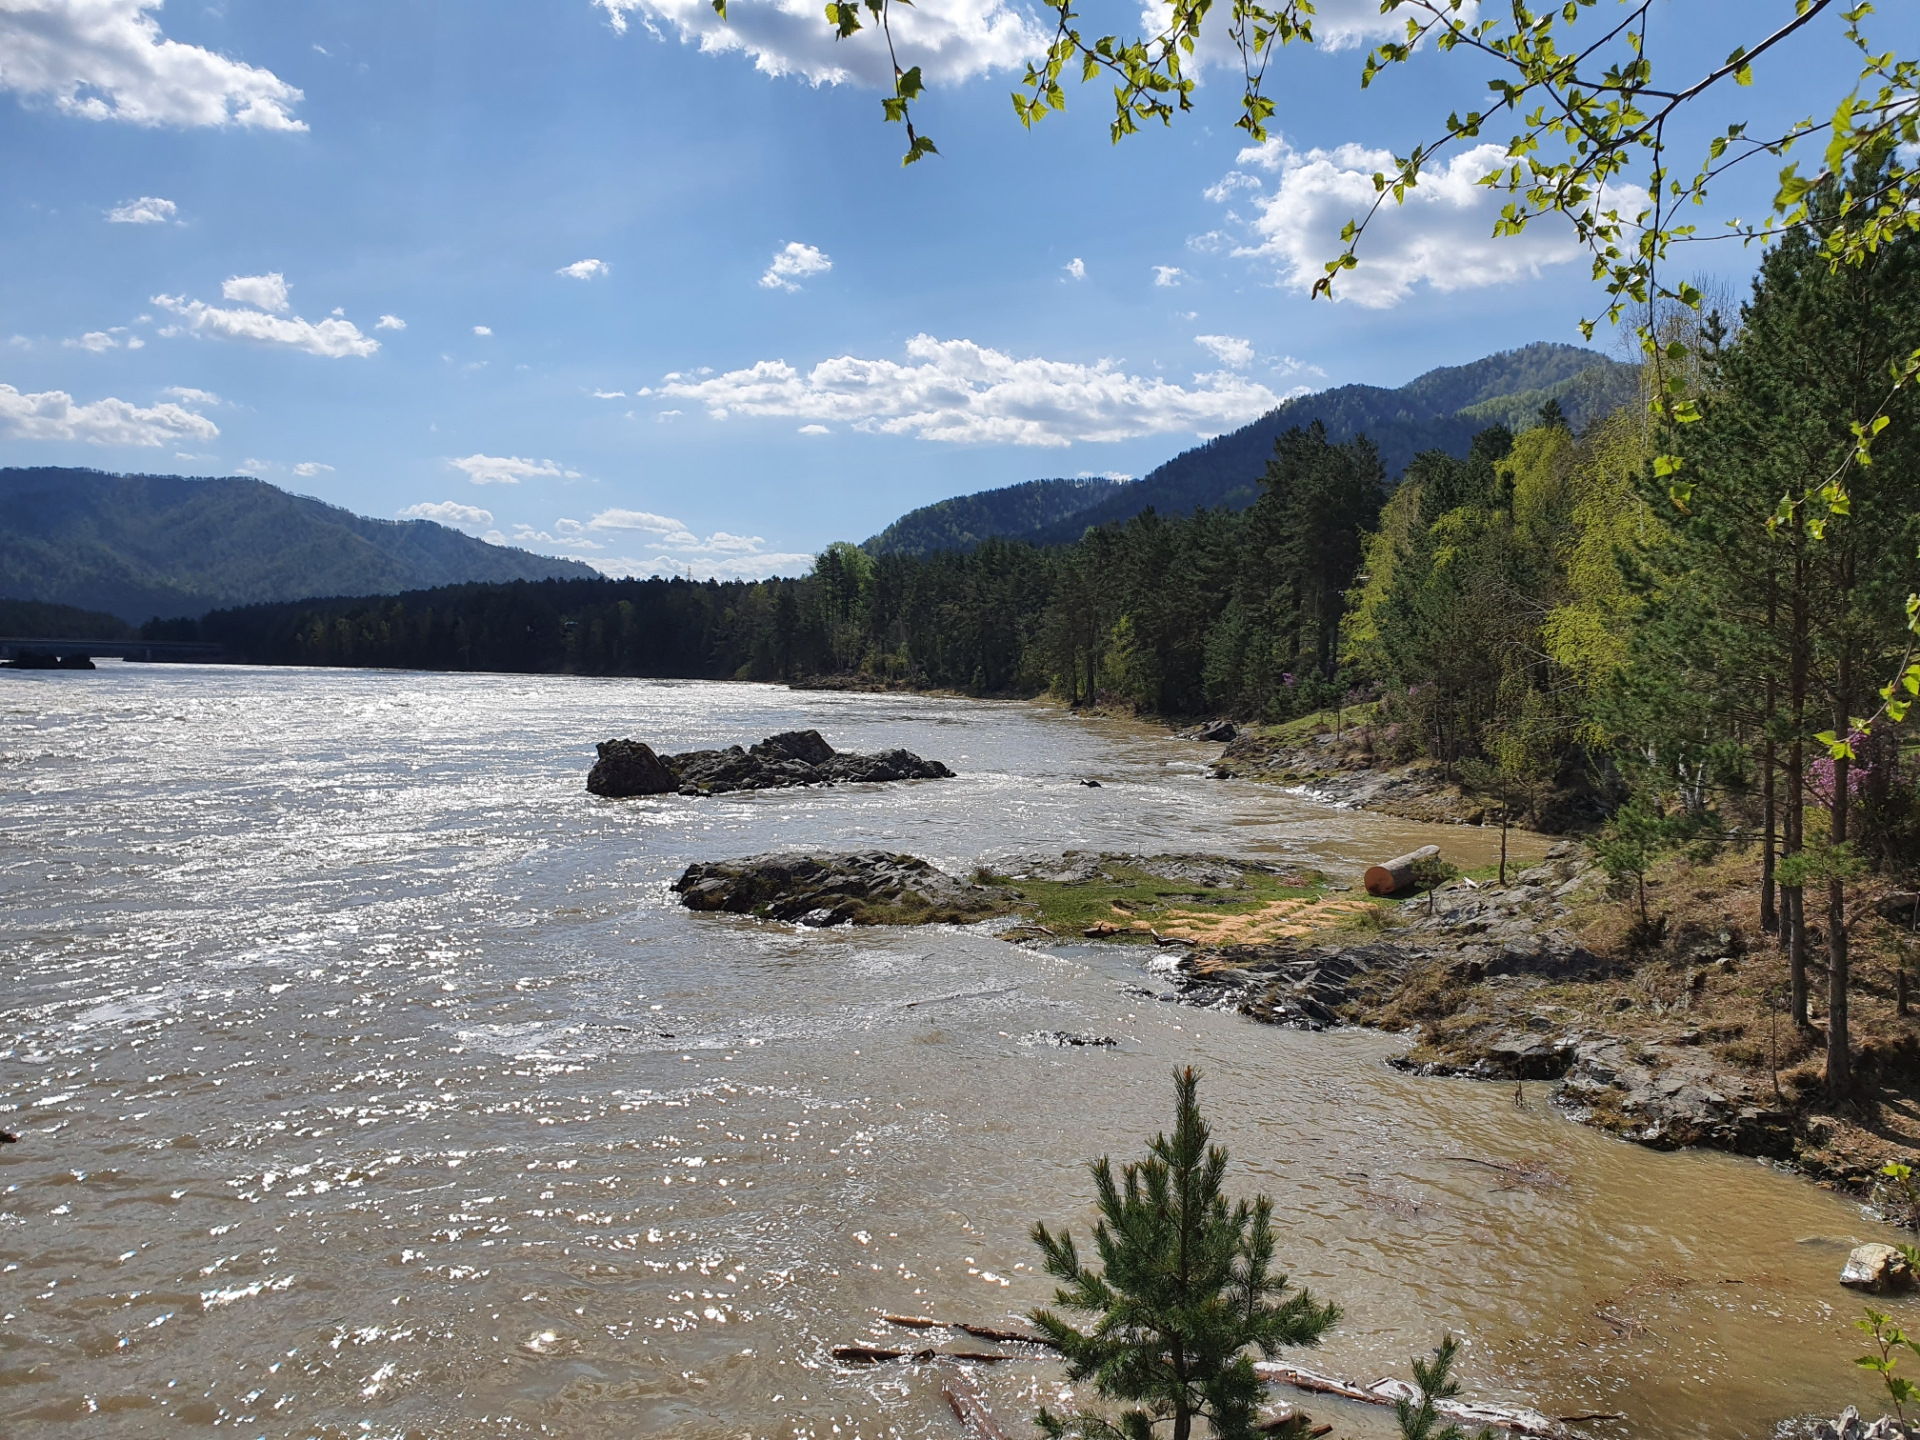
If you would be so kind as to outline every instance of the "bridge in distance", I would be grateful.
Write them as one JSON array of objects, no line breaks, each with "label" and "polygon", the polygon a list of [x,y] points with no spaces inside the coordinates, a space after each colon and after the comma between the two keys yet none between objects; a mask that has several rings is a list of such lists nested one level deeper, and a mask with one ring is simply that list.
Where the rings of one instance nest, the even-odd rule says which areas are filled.
[{"label": "bridge in distance", "polygon": [[110,658],[146,662],[215,661],[223,656],[225,648],[218,644],[201,642],[124,641],[47,637],[0,637],[0,664],[13,669],[94,669],[94,658]]}]

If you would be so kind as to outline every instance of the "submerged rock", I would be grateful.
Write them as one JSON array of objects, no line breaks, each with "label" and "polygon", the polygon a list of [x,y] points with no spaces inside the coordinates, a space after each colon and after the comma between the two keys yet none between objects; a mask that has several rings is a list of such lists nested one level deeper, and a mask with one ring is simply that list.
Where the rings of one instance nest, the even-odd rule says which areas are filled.
[{"label": "submerged rock", "polygon": [[888,924],[967,923],[1010,912],[1016,900],[1008,891],[958,880],[925,861],[909,855],[872,851],[849,854],[798,855],[774,854],[691,865],[672,887],[689,909],[744,914],[820,927],[842,924]]},{"label": "submerged rock", "polygon": [[1895,1247],[1880,1243],[1869,1243],[1858,1246],[1850,1252],[1840,1277],[1842,1285],[1876,1294],[1892,1293],[1910,1288],[1914,1279],[1912,1269],[1904,1255]]},{"label": "submerged rock", "polygon": [[1023,1037],[1023,1043],[1058,1048],[1117,1048],[1119,1042],[1113,1037],[1089,1035],[1055,1030],[1041,1030],[1032,1032]]},{"label": "submerged rock", "polygon": [[658,756],[645,744],[635,740],[610,740],[599,744],[600,759],[588,776],[588,790],[609,797],[669,793],[697,796],[817,784],[890,782],[896,780],[951,778],[954,772],[940,762],[926,760],[902,748],[869,755],[836,752],[815,729],[776,734],[747,749],[739,746]]},{"label": "submerged rock", "polygon": [[1818,1420],[1808,1432],[1782,1425],[1782,1433],[1807,1433],[1812,1440],[1909,1440],[1917,1431],[1892,1416],[1883,1416],[1870,1424],[1862,1421],[1856,1409],[1850,1405],[1834,1421]]}]

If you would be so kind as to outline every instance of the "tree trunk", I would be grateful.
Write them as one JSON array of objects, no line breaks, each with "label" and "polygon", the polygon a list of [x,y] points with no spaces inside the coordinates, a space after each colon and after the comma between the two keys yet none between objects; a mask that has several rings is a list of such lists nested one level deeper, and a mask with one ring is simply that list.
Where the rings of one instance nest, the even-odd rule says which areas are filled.
[{"label": "tree trunk", "polygon": [[1508,849],[1508,829],[1511,816],[1511,808],[1503,804],[1502,811],[1501,842],[1498,883],[1504,888],[1506,882],[1507,857]]},{"label": "tree trunk", "polygon": [[1767,681],[1766,725],[1767,733],[1762,753],[1763,787],[1763,834],[1761,890],[1759,923],[1763,932],[1779,933],[1780,921],[1776,901],[1775,860],[1776,834],[1776,744],[1772,729],[1775,705],[1775,682],[1771,674]]},{"label": "tree trunk", "polygon": [[[1841,1101],[1851,1094],[1848,1006],[1849,954],[1845,915],[1845,881],[1837,871],[1828,879],[1829,1016],[1826,1076],[1829,1099]],[[1847,841],[1850,761],[1843,757],[1833,761],[1833,790],[1830,809],[1831,845],[1837,848]],[[1839,661],[1838,694],[1835,704],[1836,737],[1850,738],[1851,658],[1843,642]]]},{"label": "tree trunk", "polygon": [[[1804,554],[1804,535],[1797,513],[1794,521],[1795,579],[1792,600],[1789,676],[1789,708],[1791,727],[1788,755],[1786,837],[1783,854],[1789,856],[1800,853],[1804,838],[1804,745],[1808,658],[1807,564]],[[1791,912],[1788,941],[1791,984],[1790,1007],[1792,1021],[1802,1029],[1809,1025],[1804,890],[1796,885],[1788,894]]]}]

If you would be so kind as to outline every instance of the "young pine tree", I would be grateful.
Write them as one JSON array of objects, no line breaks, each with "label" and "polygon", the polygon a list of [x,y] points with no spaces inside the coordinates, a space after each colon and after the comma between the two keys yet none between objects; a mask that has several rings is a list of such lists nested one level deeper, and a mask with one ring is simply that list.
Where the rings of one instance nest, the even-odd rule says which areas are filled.
[{"label": "young pine tree", "polygon": [[1288,1277],[1273,1273],[1272,1201],[1266,1196],[1229,1203],[1221,1189],[1228,1158],[1223,1148],[1209,1145],[1209,1130],[1197,1106],[1198,1075],[1191,1067],[1175,1071],[1177,1099],[1174,1133],[1153,1139],[1146,1160],[1125,1164],[1118,1181],[1107,1157],[1092,1163],[1101,1217],[1092,1230],[1102,1269],[1084,1266],[1070,1235],[1036,1224],[1032,1233],[1049,1273],[1061,1281],[1055,1304],[1092,1319],[1088,1333],[1048,1310],[1035,1311],[1031,1320],[1063,1352],[1071,1382],[1091,1380],[1098,1395],[1128,1405],[1115,1424],[1085,1409],[1063,1418],[1041,1408],[1036,1420],[1049,1436],[1099,1437],[1103,1440],[1156,1440],[1158,1426],[1170,1425],[1171,1440],[1190,1440],[1196,1418],[1204,1418],[1216,1440],[1252,1440],[1260,1385],[1248,1348],[1270,1357],[1282,1345],[1312,1345],[1339,1317],[1335,1305],[1318,1305],[1304,1288],[1289,1292]]}]

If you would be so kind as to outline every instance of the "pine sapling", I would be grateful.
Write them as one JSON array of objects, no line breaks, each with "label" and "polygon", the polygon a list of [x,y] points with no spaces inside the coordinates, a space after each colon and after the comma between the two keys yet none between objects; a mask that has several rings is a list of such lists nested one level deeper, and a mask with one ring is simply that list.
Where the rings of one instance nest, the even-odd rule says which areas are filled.
[{"label": "pine sapling", "polygon": [[1098,1396],[1125,1404],[1116,1422],[1084,1408],[1063,1416],[1042,1408],[1035,1419],[1047,1435],[1123,1440],[1189,1440],[1200,1418],[1216,1440],[1253,1440],[1261,1386],[1249,1350],[1271,1357],[1281,1346],[1314,1344],[1339,1316],[1274,1271],[1273,1202],[1265,1196],[1229,1203],[1222,1191],[1228,1156],[1210,1137],[1197,1103],[1198,1074],[1190,1067],[1176,1070],[1176,1122],[1172,1136],[1156,1135],[1144,1160],[1126,1163],[1117,1179],[1107,1157],[1092,1163],[1100,1217],[1092,1230],[1101,1268],[1084,1265],[1069,1233],[1035,1225],[1032,1233],[1048,1272],[1061,1282],[1054,1303],[1091,1320],[1085,1332],[1050,1310],[1034,1311],[1031,1321],[1062,1351],[1071,1383],[1091,1381]]}]

